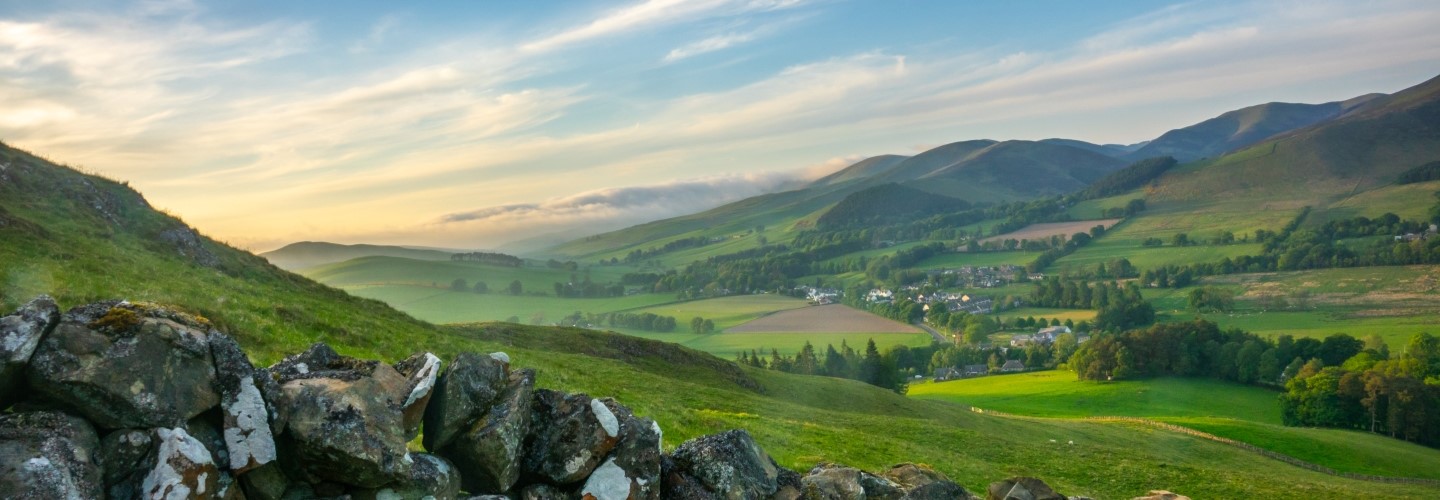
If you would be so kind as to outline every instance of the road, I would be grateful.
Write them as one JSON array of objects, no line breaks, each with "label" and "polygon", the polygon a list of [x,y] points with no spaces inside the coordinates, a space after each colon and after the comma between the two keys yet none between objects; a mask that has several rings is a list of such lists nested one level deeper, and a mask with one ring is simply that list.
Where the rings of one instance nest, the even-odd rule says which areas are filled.
[{"label": "road", "polygon": [[928,332],[937,343],[947,343],[951,341],[936,330],[921,321],[914,323],[914,325]]}]

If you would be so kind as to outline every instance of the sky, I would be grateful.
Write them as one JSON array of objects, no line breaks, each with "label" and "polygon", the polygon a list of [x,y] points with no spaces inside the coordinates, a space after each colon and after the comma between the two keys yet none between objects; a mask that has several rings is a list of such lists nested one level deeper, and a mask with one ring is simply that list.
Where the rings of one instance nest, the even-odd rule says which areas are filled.
[{"label": "sky", "polygon": [[1273,101],[1318,103],[1404,89],[1440,74],[1440,8],[1434,0],[1195,2],[727,0],[530,1],[526,2],[56,1],[0,0],[0,141],[66,164],[130,183],[152,202],[220,241],[259,252],[303,240],[488,249],[537,237],[571,239],[796,186],[871,155],[910,154],[958,140],[1070,138],[1100,143],[1132,144],[1243,106]]}]

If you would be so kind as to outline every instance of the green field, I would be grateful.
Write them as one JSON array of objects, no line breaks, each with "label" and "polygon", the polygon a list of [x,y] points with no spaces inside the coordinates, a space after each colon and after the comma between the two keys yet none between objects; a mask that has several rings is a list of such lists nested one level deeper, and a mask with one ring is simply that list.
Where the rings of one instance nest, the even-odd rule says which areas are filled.
[{"label": "green field", "polygon": [[957,252],[947,253],[929,258],[918,263],[914,268],[923,269],[956,268],[967,265],[976,266],[995,266],[1008,264],[1022,266],[1032,261],[1038,256],[1040,252],[1029,252],[1013,251],[1011,252]]},{"label": "green field", "polygon": [[691,318],[700,317],[712,320],[719,331],[735,326],[774,312],[806,307],[810,304],[803,299],[773,294],[760,294],[723,297],[711,299],[672,303],[626,311],[634,313],[648,312],[665,316],[672,316],[688,327],[688,322]]},{"label": "green field", "polygon": [[1030,307],[1021,308],[1003,311],[994,314],[994,316],[1002,318],[1023,318],[1030,317],[1052,319],[1058,319],[1063,323],[1067,320],[1071,320],[1077,323],[1081,321],[1094,321],[1097,311],[1089,310],[1065,309]]},{"label": "green field", "polygon": [[1344,472],[1440,479],[1440,451],[1378,435],[1344,430],[1284,427],[1281,423],[1277,391],[1207,379],[1169,378],[1101,383],[1079,381],[1068,371],[1044,371],[911,385],[910,397],[949,402],[1015,414],[1070,419],[1099,416],[1139,417],[1180,425],[1265,448]]},{"label": "green field", "polygon": [[669,294],[643,294],[620,297],[587,299],[526,296],[514,296],[504,293],[479,294],[452,291],[447,288],[413,285],[352,285],[341,288],[354,295],[382,301],[416,318],[435,323],[462,323],[486,321],[501,321],[516,315],[522,322],[530,323],[533,315],[540,314],[546,324],[578,311],[585,313],[599,313],[641,308],[675,301],[674,296]]},{"label": "green field", "polygon": [[1072,371],[1052,370],[911,385],[909,393],[912,397],[947,401],[1017,414],[1052,417],[1122,416],[1153,418],[1172,417],[1221,417],[1276,424],[1280,423],[1278,392],[1209,379],[1164,378],[1151,380],[1102,383],[1078,381]]},{"label": "green field", "polygon": [[457,278],[465,280],[472,287],[476,281],[484,281],[491,291],[500,291],[516,280],[522,282],[523,290],[554,294],[554,284],[570,282],[572,278],[582,279],[587,275],[595,283],[618,282],[623,274],[635,271],[631,266],[585,266],[574,272],[557,268],[525,266],[517,268],[470,262],[444,261],[429,261],[392,257],[377,256],[360,258],[303,270],[305,276],[332,286],[395,284],[447,287]]},{"label": "green field", "polygon": [[932,338],[926,333],[811,333],[789,332],[765,333],[719,333],[702,335],[685,332],[660,333],[615,329],[625,334],[644,338],[669,342],[712,354],[723,359],[732,359],[739,353],[753,350],[768,357],[773,349],[784,355],[792,355],[800,350],[807,341],[822,354],[827,344],[835,346],[838,351],[843,342],[858,351],[863,351],[868,341],[873,339],[881,351],[893,346],[921,347],[930,345]]}]

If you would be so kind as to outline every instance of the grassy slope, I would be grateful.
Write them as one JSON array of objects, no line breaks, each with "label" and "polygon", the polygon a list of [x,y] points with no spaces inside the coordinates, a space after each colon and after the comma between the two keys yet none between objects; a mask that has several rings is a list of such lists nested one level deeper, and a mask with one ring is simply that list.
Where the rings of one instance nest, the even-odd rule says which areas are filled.
[{"label": "grassy slope", "polygon": [[[765,387],[763,395],[739,385],[732,366],[682,348],[612,334],[508,325],[443,328],[420,322],[379,302],[355,297],[272,267],[261,259],[206,240],[201,244],[220,257],[221,269],[196,266],[154,238],[158,231],[180,225],[177,220],[148,210],[136,194],[118,185],[47,165],[22,153],[3,150],[10,180],[0,186],[0,205],[8,222],[0,232],[0,302],[9,310],[38,293],[52,293],[65,307],[114,296],[171,303],[201,314],[237,336],[257,363],[270,363],[315,341],[329,342],[348,355],[396,360],[423,346],[447,357],[461,350],[507,350],[524,366],[540,368],[542,386],[613,396],[664,423],[667,447],[701,434],[733,427],[747,428],[786,466],[803,469],[824,458],[873,469],[904,459],[930,463],[972,488],[1011,474],[1039,475],[1068,493],[1121,498],[1161,486],[1201,497],[1307,497],[1322,493],[1345,497],[1383,497],[1440,491],[1364,483],[1314,474],[1223,446],[1173,434],[1121,425],[1074,422],[1035,423],[980,416],[946,405],[908,399],[850,381],[746,370],[745,374]],[[115,222],[93,210],[94,199],[113,200],[119,214]],[[1076,439],[1078,447],[1059,451],[1045,441],[1049,439]]]},{"label": "grassy slope", "polygon": [[1206,379],[1167,378],[1099,384],[1077,381],[1070,371],[1047,371],[915,385],[909,390],[913,397],[957,403],[1018,414],[1048,417],[1133,416],[1169,422],[1260,446],[1345,472],[1440,479],[1440,470],[1432,466],[1440,461],[1440,451],[1376,435],[1343,430],[1282,427],[1276,391]]},{"label": "grassy slope", "polygon": [[287,270],[295,270],[344,261],[356,258],[374,256],[387,256],[423,260],[449,260],[453,252],[429,249],[420,249],[395,246],[359,244],[355,245],[346,245],[324,242],[297,242],[275,250],[258,254],[272,263]]}]

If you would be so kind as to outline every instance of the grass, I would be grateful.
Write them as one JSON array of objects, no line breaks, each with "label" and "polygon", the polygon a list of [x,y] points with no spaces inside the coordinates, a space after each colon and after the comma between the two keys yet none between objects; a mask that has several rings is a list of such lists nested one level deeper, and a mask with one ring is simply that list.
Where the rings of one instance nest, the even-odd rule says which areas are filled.
[{"label": "grass", "polygon": [[1013,251],[1011,252],[956,252],[943,254],[929,258],[918,263],[915,267],[921,269],[956,268],[968,265],[975,266],[1024,265],[1032,261],[1039,256],[1040,252],[1031,252]]},{"label": "grass", "polygon": [[394,284],[448,287],[457,278],[466,280],[467,285],[472,286],[478,281],[484,281],[490,290],[497,292],[507,287],[512,281],[519,280],[524,290],[554,294],[554,284],[582,280],[587,276],[595,283],[618,282],[623,274],[635,271],[631,266],[589,266],[573,272],[564,269],[544,267],[509,267],[470,262],[420,260],[396,257],[375,256],[359,258],[302,270],[305,276],[332,286]]},{"label": "grass", "polygon": [[1069,371],[1045,371],[912,385],[908,394],[918,399],[937,400],[1023,415],[1072,419],[1095,416],[1124,416],[1145,418],[1180,425],[1265,448],[1344,472],[1440,479],[1440,470],[1433,466],[1440,458],[1440,451],[1377,435],[1347,430],[1282,427],[1276,391],[1207,379],[1168,378],[1102,383],[1078,381]]},{"label": "grass", "polygon": [[[684,347],[621,335],[572,329],[495,324],[443,327],[419,321],[378,301],[356,297],[271,266],[259,258],[205,239],[201,245],[219,259],[218,267],[198,266],[156,237],[160,231],[181,226],[180,221],[149,209],[134,193],[116,183],[59,168],[25,154],[0,147],[0,158],[12,165],[7,173],[20,182],[0,184],[0,208],[8,222],[0,231],[0,304],[9,311],[39,293],[50,293],[65,307],[116,297],[168,303],[202,315],[237,338],[255,362],[264,365],[323,341],[347,355],[395,361],[419,350],[431,350],[446,360],[461,351],[507,351],[521,367],[538,368],[541,387],[615,397],[638,413],[659,420],[667,449],[695,436],[744,427],[783,466],[802,471],[825,459],[877,471],[901,460],[928,463],[973,490],[1012,475],[1036,475],[1067,494],[1126,499],[1160,486],[1200,498],[1416,497],[1440,495],[1438,488],[1366,483],[1308,472],[1223,445],[1142,427],[1063,420],[1037,422],[980,416],[953,405],[907,398],[853,381],[745,369]],[[1058,451],[1047,439],[1074,439],[1076,446]]]},{"label": "grass", "polygon": [[524,322],[531,322],[533,316],[539,314],[547,324],[577,311],[594,314],[641,308],[675,301],[674,296],[669,294],[644,294],[606,298],[559,298],[551,296],[538,297],[525,295],[515,296],[504,293],[479,294],[452,291],[447,288],[413,285],[355,285],[343,287],[347,291],[357,296],[379,300],[417,318],[434,323],[460,323],[486,321],[502,321],[514,315]]},{"label": "grass", "polygon": [[1150,380],[1103,383],[1079,381],[1071,371],[1051,370],[912,385],[909,392],[912,397],[947,401],[1017,414],[1050,417],[1122,416],[1153,418],[1166,417],[1223,417],[1265,423],[1280,424],[1278,393],[1265,389],[1206,379],[1163,378]]},{"label": "grass", "polygon": [[700,317],[712,320],[718,330],[723,330],[752,320],[774,312],[795,309],[809,306],[808,302],[802,299],[773,294],[734,296],[675,303],[641,308],[627,311],[635,313],[650,312],[658,315],[673,316],[687,327],[691,318]]},{"label": "grass", "polygon": [[824,333],[802,332],[728,333],[703,334],[683,333],[658,333],[617,329],[622,333],[639,337],[673,343],[714,355],[723,359],[733,359],[736,354],[753,350],[768,357],[773,349],[784,355],[792,355],[800,350],[807,341],[822,354],[826,345],[833,345],[839,351],[842,342],[859,351],[863,351],[868,340],[874,340],[881,351],[893,346],[921,347],[930,345],[932,338],[926,333]]},{"label": "grass", "polygon": [[1007,318],[1023,318],[1030,317],[1050,319],[1058,319],[1062,324],[1067,320],[1071,320],[1077,323],[1081,321],[1093,321],[1098,311],[1090,310],[1064,309],[1032,307],[1024,307],[995,313],[993,316]]}]

